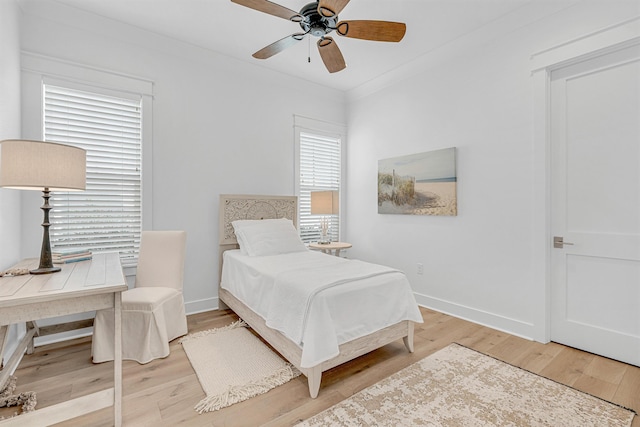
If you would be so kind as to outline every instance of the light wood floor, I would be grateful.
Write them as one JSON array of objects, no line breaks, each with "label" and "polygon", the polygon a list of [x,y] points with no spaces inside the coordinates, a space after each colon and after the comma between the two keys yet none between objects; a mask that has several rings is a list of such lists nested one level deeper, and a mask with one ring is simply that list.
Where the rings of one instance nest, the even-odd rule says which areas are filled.
[{"label": "light wood floor", "polygon": [[[301,376],[265,394],[213,413],[199,415],[192,408],[205,395],[178,340],[171,343],[171,356],[142,365],[129,361],[123,362],[124,384],[124,426],[205,426],[209,427],[246,426],[288,426],[317,413],[453,342],[457,342],[512,364],[612,402],[640,411],[640,368],[553,343],[545,345],[533,342],[426,309],[422,309],[425,324],[415,326],[415,353],[409,354],[400,340],[325,373],[317,399],[309,399],[306,378]],[[18,391],[37,391],[39,408],[102,389],[112,384],[112,363],[93,365],[90,360],[90,337],[37,348],[34,354],[25,357],[16,373],[18,380]],[[189,316],[189,332],[225,326],[238,318],[230,311],[215,311]],[[112,409],[106,409],[59,425],[64,426],[112,426]],[[633,427],[640,427],[640,417],[635,416]]]}]

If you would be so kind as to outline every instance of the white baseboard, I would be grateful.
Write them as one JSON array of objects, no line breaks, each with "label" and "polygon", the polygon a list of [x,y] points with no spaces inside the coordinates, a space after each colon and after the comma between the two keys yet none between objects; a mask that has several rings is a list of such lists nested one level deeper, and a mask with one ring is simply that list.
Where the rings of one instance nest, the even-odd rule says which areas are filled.
[{"label": "white baseboard", "polygon": [[[535,335],[535,325],[530,323],[489,312],[484,311],[424,295],[415,294],[416,300],[421,306],[475,323],[508,333],[525,339],[532,340]],[[189,302],[185,303],[185,311],[189,314],[193,314],[216,310],[219,308],[219,299],[216,297],[197,301]]]},{"label": "white baseboard", "polygon": [[[535,331],[535,325],[527,322],[455,303],[449,301],[415,293],[416,302],[421,306],[443,313],[526,339],[531,340],[536,336]],[[185,303],[185,311],[187,315],[217,310],[219,306],[219,301],[218,297],[214,297],[195,301],[190,301]],[[62,334],[54,335],[37,339],[36,345],[39,346],[56,342],[86,336],[91,334],[91,329],[83,329],[85,330],[72,331]]]},{"label": "white baseboard", "polygon": [[217,310],[219,306],[219,301],[218,297],[214,297],[195,301],[185,302],[185,311],[187,315],[205,312],[215,310]]},{"label": "white baseboard", "polygon": [[517,336],[529,340],[534,340],[532,337],[536,336],[534,324],[526,322],[516,319],[466,306],[441,299],[415,293],[415,298],[419,305],[446,314],[484,326]]},{"label": "white baseboard", "polygon": [[[92,335],[92,328],[87,328],[56,334],[50,335],[43,337],[36,337],[34,344],[37,347],[58,342],[79,338]],[[185,303],[185,311],[187,315],[210,311],[218,309],[218,304],[219,300],[216,296],[215,298],[209,298],[201,300],[188,302]]]}]

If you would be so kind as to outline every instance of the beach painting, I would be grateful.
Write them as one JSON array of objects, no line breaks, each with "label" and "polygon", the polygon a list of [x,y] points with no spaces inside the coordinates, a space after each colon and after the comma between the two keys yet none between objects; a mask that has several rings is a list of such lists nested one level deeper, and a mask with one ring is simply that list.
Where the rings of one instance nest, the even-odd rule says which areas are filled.
[{"label": "beach painting", "polygon": [[443,149],[405,156],[379,160],[378,165],[378,213],[385,214],[430,215],[447,216],[457,216],[457,202],[456,187],[457,183],[456,164],[456,148]]}]

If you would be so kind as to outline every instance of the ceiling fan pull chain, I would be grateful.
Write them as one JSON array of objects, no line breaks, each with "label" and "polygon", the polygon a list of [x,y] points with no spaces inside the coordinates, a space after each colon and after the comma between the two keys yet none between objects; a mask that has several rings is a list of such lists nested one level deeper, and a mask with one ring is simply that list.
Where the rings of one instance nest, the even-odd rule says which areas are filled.
[{"label": "ceiling fan pull chain", "polygon": [[308,39],[308,63],[311,63],[310,56],[310,49],[311,51],[310,44],[310,36]]}]

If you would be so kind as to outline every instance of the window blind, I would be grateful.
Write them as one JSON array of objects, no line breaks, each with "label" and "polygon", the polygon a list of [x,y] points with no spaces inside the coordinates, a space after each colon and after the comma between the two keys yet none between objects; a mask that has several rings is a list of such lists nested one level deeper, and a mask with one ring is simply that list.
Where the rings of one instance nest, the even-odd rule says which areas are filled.
[{"label": "window blind", "polygon": [[123,265],[135,265],[139,248],[142,219],[141,210],[141,139],[142,133],[141,98],[134,99],[123,98],[44,84],[44,137],[46,141],[62,143],[83,148],[87,153],[87,173],[86,192],[53,192],[50,201],[52,206],[50,234],[53,251],[68,248],[83,248],[96,252],[119,251]]},{"label": "window blind", "polygon": [[324,216],[329,222],[328,234],[332,241],[339,241],[340,225],[339,215],[311,215],[311,191],[340,190],[341,176],[341,139],[302,131],[299,134],[299,204],[299,228],[301,239],[305,242],[311,242],[319,240],[321,233],[320,221]]}]

